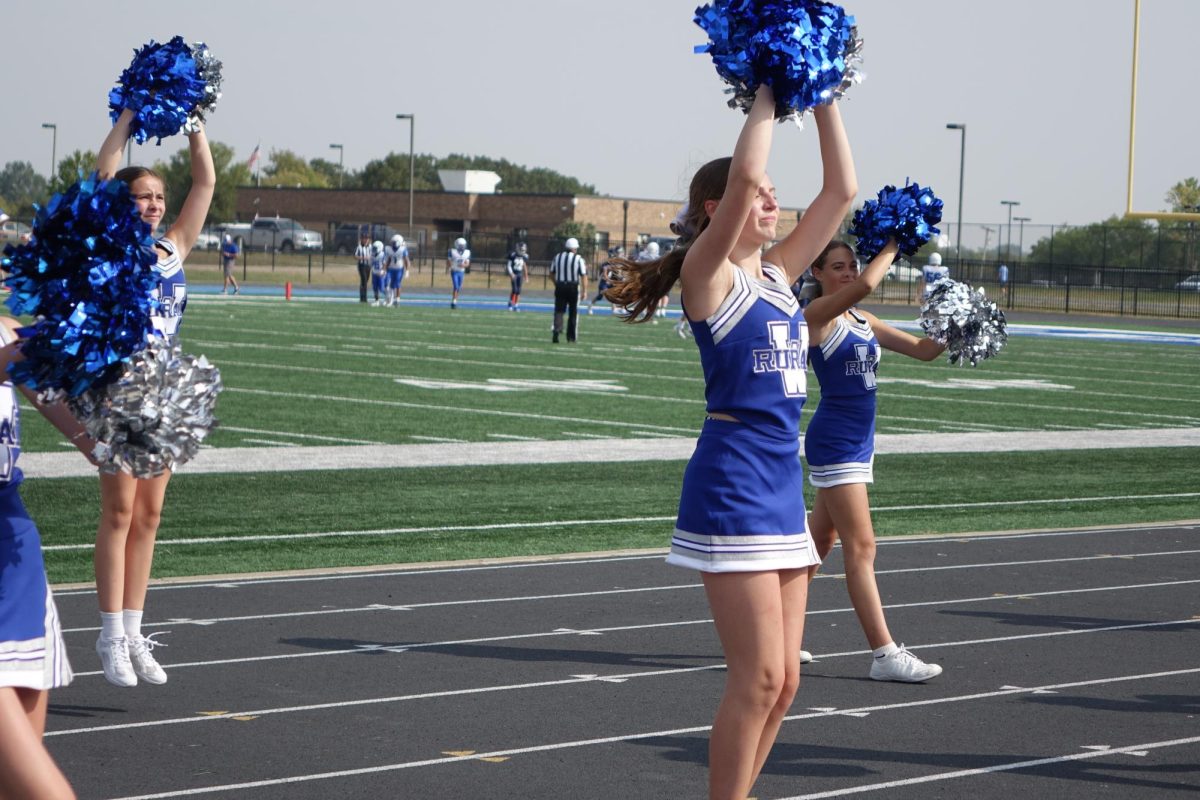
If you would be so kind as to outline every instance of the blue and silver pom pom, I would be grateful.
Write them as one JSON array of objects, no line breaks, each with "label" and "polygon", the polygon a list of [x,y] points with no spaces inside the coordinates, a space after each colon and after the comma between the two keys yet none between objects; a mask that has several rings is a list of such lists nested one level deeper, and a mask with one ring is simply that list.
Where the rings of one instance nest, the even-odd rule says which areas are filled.
[{"label": "blue and silver pom pom", "polygon": [[938,283],[921,308],[920,325],[928,337],[946,346],[947,360],[952,364],[970,364],[975,367],[978,362],[997,355],[1007,341],[1006,320],[1003,312],[994,301],[988,300],[982,288],[976,289],[965,283],[947,279]]},{"label": "blue and silver pom pom", "polygon": [[35,324],[21,330],[23,360],[9,368],[13,380],[37,390],[46,401],[77,395],[90,387],[112,381],[121,373],[121,361],[145,347],[145,336],[153,331],[149,315],[157,303],[151,295],[159,280],[152,269],[158,260],[148,225],[142,219],[125,183],[116,180],[100,181],[95,173],[54,196],[45,207],[38,208],[31,239],[27,244],[5,246],[3,266],[10,276],[4,281],[12,291],[5,303],[14,314],[35,316]]},{"label": "blue and silver pom pom", "polygon": [[118,379],[101,388],[89,390],[68,403],[72,412],[84,425],[89,436],[98,442],[93,454],[103,473],[124,471],[138,478],[154,477],[185,463],[199,452],[202,441],[218,425],[213,415],[217,396],[222,387],[219,371],[202,356],[197,357],[182,353],[179,348],[159,336],[148,337],[145,348],[127,361]]},{"label": "blue and silver pom pom", "polygon": [[941,221],[943,202],[928,188],[912,182],[899,189],[889,184],[880,191],[876,200],[867,201],[855,214],[848,232],[857,237],[856,252],[865,261],[869,261],[883,249],[890,238],[896,238],[900,253],[911,256],[940,231],[935,225]]},{"label": "blue and silver pom pom", "polygon": [[180,132],[194,133],[221,96],[221,62],[213,57],[204,43],[187,44],[180,35],[163,44],[151,41],[136,52],[133,60],[120,76],[119,83],[109,94],[110,117],[115,122],[126,107],[135,113],[131,125],[131,135],[139,144],[154,136],[160,144],[162,139]]},{"label": "blue and silver pom pom", "polygon": [[852,83],[861,82],[863,76],[860,70],[862,40],[858,38],[854,17],[846,14],[840,6],[817,0],[716,0],[697,9],[694,20],[709,36],[709,43],[697,46],[694,52],[710,54],[719,75],[729,86],[730,106],[749,112],[758,87],[764,83],[772,88],[776,102],[776,118],[800,121],[806,111],[839,98]]}]

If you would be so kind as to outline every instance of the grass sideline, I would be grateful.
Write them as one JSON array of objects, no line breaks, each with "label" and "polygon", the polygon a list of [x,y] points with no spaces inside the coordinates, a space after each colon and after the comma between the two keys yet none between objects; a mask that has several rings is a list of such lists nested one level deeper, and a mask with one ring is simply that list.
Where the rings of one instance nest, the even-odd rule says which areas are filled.
[{"label": "grass sideline", "polygon": [[[635,448],[653,448],[654,436],[695,435],[703,415],[703,386],[695,346],[672,335],[671,325],[629,326],[609,317],[585,317],[579,346],[551,345],[548,314],[409,306],[395,309],[365,308],[356,303],[300,303],[243,298],[194,302],[183,326],[184,350],[206,354],[221,367],[228,388],[217,408],[223,425],[209,439],[214,447],[271,447],[284,459],[301,455],[303,445],[556,440],[622,439]],[[156,558],[156,577],[544,554],[666,546],[684,462],[643,462],[205,475],[178,474],[171,482]],[[885,355],[881,369],[879,427],[880,433],[998,431],[1127,430],[1200,426],[1200,358],[1188,347],[1015,336],[1002,356],[973,370]],[[879,456],[871,493],[879,535],[1125,524],[1195,518],[1199,472],[1194,447],[1107,451]],[[48,547],[47,566],[53,582],[88,580],[98,507],[95,479],[28,480],[21,491]],[[36,414],[26,411],[23,440],[27,451],[65,451],[60,438]],[[306,537],[336,531],[393,531],[374,535]],[[811,378],[806,421],[819,397]],[[250,536],[297,537],[261,541]]]}]

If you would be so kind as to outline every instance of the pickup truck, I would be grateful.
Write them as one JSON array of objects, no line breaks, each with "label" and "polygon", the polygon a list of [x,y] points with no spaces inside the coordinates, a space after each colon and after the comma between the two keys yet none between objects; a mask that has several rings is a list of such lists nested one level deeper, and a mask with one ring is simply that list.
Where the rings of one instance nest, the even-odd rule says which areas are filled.
[{"label": "pickup truck", "polygon": [[320,251],[324,245],[321,233],[306,229],[290,218],[256,218],[252,223],[236,223],[224,225],[222,233],[230,234],[242,249],[288,252],[299,250]]}]

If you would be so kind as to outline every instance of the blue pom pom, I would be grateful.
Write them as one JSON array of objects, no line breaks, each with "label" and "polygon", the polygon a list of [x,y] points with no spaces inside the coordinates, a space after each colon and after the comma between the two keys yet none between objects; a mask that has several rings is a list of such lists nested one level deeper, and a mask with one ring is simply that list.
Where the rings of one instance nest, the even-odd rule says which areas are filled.
[{"label": "blue pom pom", "polygon": [[764,83],[772,88],[776,101],[776,117],[799,120],[805,111],[840,97],[851,83],[861,80],[859,69],[861,44],[853,16],[848,16],[840,6],[817,0],[718,0],[697,9],[695,21],[709,36],[710,42],[694,49],[710,54],[720,77],[730,85],[730,106],[749,111],[758,87]]},{"label": "blue pom pom", "polygon": [[110,117],[115,122],[125,108],[132,110],[131,135],[139,144],[154,136],[158,142],[183,130],[193,132],[220,96],[220,62],[213,58],[202,42],[189,47],[179,35],[163,45],[152,41],[137,51],[129,67],[122,72],[118,86],[109,92]]},{"label": "blue pom pom", "polygon": [[73,397],[92,386],[102,386],[121,375],[121,361],[146,347],[146,336],[154,334],[149,315],[157,303],[151,296],[159,281],[153,269],[158,259],[149,227],[142,219],[126,184],[117,180],[100,181],[94,172],[37,209],[31,241],[20,246],[6,245],[2,265],[9,275],[5,282],[12,291],[5,303],[15,315],[33,315],[37,321],[21,332],[23,360],[9,367],[12,379],[55,398],[63,394]]},{"label": "blue pom pom", "polygon": [[869,261],[883,249],[890,238],[896,238],[901,253],[912,256],[939,231],[935,224],[941,221],[943,203],[929,187],[906,183],[900,190],[888,184],[878,194],[878,199],[865,202],[862,208],[855,213],[849,233],[857,237],[856,249],[860,258]]}]

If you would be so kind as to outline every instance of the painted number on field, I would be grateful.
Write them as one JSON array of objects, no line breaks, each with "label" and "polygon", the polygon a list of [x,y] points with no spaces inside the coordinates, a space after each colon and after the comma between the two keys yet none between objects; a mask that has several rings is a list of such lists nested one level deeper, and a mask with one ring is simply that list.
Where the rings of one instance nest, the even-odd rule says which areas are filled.
[{"label": "painted number on field", "polygon": [[611,393],[628,391],[625,387],[612,380],[566,380],[562,381],[527,379],[490,379],[479,382],[455,381],[409,378],[396,378],[397,383],[424,389],[481,391],[492,392],[535,391],[548,391],[598,393]]}]

